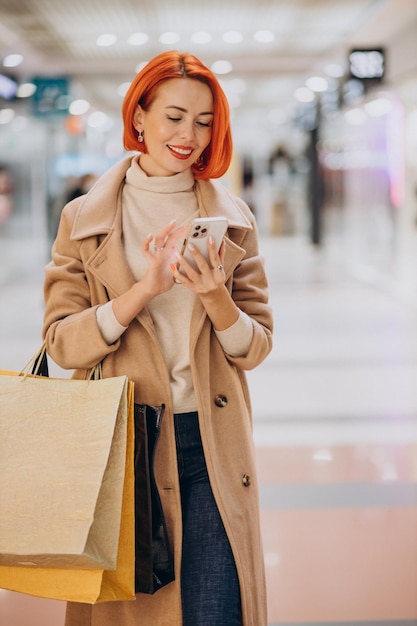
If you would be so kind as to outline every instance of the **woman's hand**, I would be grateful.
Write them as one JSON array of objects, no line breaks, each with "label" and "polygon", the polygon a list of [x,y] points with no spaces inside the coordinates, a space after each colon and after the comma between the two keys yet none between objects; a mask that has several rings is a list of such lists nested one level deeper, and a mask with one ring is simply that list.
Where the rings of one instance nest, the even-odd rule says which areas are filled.
[{"label": "woman's hand", "polygon": [[[203,294],[207,294],[215,291],[225,283],[225,274],[223,266],[224,256],[224,244],[221,245],[219,252],[217,252],[213,239],[209,237],[208,245],[209,255],[209,262],[207,262],[196,246],[191,243],[189,245],[189,249],[195,261],[198,271],[191,266],[182,255],[177,254],[176,258],[178,266],[172,263],[171,268],[175,282],[182,284],[198,295]],[[183,270],[180,273],[179,269]]]},{"label": "woman's hand", "polygon": [[127,326],[154,297],[171,289],[174,284],[170,264],[176,260],[176,252],[178,239],[185,236],[187,227],[176,227],[175,220],[153,237],[151,233],[144,241],[141,248],[147,263],[147,269],[143,279],[136,283],[126,292],[113,301],[113,311],[120,324]]},{"label": "woman's hand", "polygon": [[223,265],[225,256],[224,242],[221,246],[218,253],[214,242],[210,236],[209,241],[209,262],[207,262],[195,246],[188,246],[199,271],[195,270],[182,256],[177,254],[177,261],[182,273],[173,262],[171,266],[172,274],[175,281],[184,285],[199,297],[212,323],[216,330],[225,330],[234,324],[239,316],[239,311],[225,285],[226,277]]},{"label": "woman's hand", "polygon": [[153,297],[167,291],[173,287],[172,271],[169,266],[176,261],[177,245],[179,239],[185,236],[188,227],[176,227],[175,220],[154,236],[150,233],[143,243],[141,249],[147,263],[147,270],[142,281],[145,288]]}]

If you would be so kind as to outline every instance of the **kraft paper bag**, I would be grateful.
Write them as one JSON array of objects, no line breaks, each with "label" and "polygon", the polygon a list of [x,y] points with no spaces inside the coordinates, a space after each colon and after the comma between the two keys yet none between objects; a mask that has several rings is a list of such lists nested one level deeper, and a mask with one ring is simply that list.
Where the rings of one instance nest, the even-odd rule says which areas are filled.
[{"label": "kraft paper bag", "polygon": [[37,376],[15,376],[5,373],[0,378],[0,503],[0,587],[41,597],[90,603],[134,598],[134,553],[133,384],[123,377],[94,380],[51,379]]}]

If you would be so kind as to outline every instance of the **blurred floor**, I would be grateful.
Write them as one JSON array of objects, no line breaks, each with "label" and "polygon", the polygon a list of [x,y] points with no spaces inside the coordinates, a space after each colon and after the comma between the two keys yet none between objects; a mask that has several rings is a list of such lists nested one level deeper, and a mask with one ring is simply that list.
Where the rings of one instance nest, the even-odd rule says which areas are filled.
[{"label": "blurred floor", "polygon": [[[249,373],[254,411],[254,432],[258,458],[262,515],[269,598],[269,622],[271,626],[345,625],[390,626],[417,625],[417,318],[415,307],[392,292],[358,280],[337,255],[337,246],[320,251],[312,249],[303,239],[262,239],[271,286],[271,297],[275,318],[275,343],[272,355],[256,370]],[[47,255],[45,247],[32,240],[18,243],[0,240],[0,346],[1,368],[20,370],[40,344],[43,268]],[[63,626],[63,604],[0,591],[0,626]]]},{"label": "blurred floor", "polygon": [[274,353],[259,369],[250,374],[253,395],[269,600],[269,621],[275,625],[358,624],[394,626],[417,624],[417,313],[412,303],[398,300],[395,290],[380,290],[376,284],[360,282],[337,255],[338,245],[319,252],[296,240],[264,241],[271,282],[276,327]]}]

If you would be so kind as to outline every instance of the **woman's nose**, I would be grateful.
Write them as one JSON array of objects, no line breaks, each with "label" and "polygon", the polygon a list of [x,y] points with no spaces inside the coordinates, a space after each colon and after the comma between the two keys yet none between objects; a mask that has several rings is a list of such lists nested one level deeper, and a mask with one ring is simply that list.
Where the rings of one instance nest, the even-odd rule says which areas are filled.
[{"label": "woman's nose", "polygon": [[186,139],[192,139],[194,136],[194,124],[192,123],[186,123],[186,122],[182,125],[181,130],[181,136]]}]

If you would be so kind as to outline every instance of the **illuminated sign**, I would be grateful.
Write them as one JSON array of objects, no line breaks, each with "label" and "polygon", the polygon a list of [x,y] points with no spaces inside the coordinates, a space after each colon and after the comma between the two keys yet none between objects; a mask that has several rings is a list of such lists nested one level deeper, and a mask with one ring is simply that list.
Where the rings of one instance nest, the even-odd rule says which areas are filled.
[{"label": "illuminated sign", "polygon": [[371,49],[354,49],[350,51],[349,58],[349,69],[351,77],[362,81],[379,82],[383,79],[385,71],[385,54],[383,48],[375,48]]},{"label": "illuminated sign", "polygon": [[70,81],[67,77],[34,77],[32,81],[37,88],[32,98],[32,104],[33,112],[38,115],[63,114],[68,114]]}]

